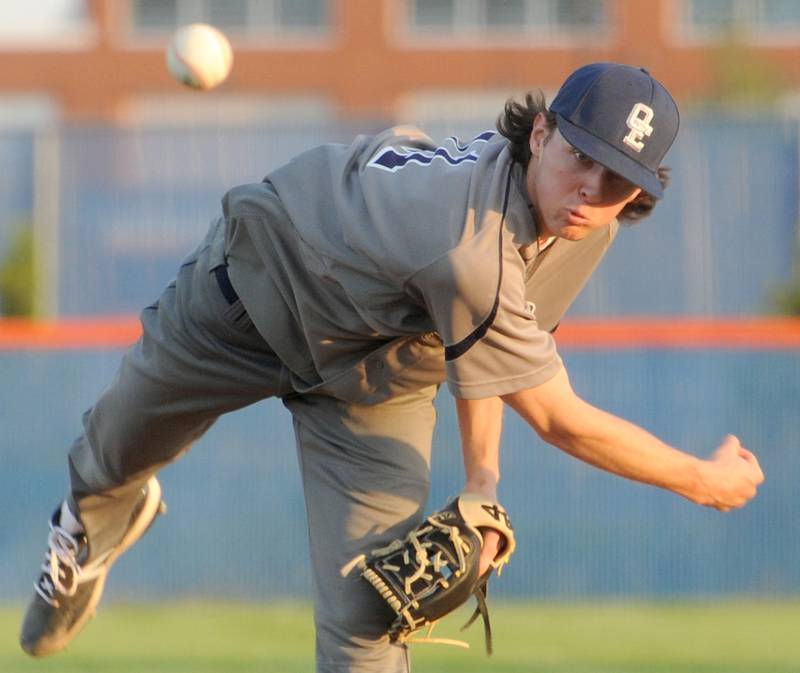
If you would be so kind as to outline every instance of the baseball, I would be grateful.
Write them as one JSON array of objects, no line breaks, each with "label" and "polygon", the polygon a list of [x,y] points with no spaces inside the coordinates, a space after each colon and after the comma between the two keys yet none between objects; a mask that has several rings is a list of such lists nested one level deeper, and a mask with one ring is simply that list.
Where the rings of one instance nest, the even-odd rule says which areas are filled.
[{"label": "baseball", "polygon": [[233,55],[231,45],[223,33],[210,25],[197,23],[181,27],[173,35],[168,46],[166,59],[169,72],[178,81],[194,89],[203,90],[211,89],[222,83],[228,76],[232,67]]}]

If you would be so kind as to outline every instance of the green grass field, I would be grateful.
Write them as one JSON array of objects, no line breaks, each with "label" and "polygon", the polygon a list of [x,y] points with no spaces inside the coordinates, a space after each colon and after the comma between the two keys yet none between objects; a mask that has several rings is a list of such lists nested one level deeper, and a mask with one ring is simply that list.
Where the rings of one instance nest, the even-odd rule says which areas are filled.
[{"label": "green grass field", "polygon": [[[689,602],[495,603],[492,607],[496,654],[488,659],[483,650],[482,627],[477,623],[466,634],[471,650],[422,643],[413,647],[414,673],[800,673],[800,601],[695,601]],[[152,603],[134,606],[117,604],[105,607],[67,652],[43,661],[29,660],[17,647],[20,608],[0,608],[0,672],[7,673],[311,673],[313,669],[313,637],[310,607],[302,604],[237,605],[204,603]],[[439,636],[458,637],[458,626],[471,612],[466,609],[436,629]]]}]

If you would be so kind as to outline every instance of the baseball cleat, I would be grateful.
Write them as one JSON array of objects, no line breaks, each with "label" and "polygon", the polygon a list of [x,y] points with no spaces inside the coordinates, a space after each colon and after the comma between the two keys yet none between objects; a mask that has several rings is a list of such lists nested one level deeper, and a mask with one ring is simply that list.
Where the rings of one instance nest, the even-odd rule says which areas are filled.
[{"label": "baseball cleat", "polygon": [[42,657],[57,653],[64,649],[94,615],[102,594],[108,572],[115,561],[146,532],[158,514],[166,511],[161,495],[160,483],[152,476],[142,488],[141,496],[132,514],[127,530],[118,544],[95,559],[88,559],[89,545],[84,531],[70,531],[61,526],[61,506],[54,512],[49,525],[48,547],[38,580],[34,583],[35,593],[26,611],[21,630],[20,643],[23,650],[34,657]]}]

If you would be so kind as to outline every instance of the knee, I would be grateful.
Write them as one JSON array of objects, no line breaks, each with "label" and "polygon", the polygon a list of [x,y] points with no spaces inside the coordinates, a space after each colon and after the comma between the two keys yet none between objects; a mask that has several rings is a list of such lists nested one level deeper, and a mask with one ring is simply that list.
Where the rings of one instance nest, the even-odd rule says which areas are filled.
[{"label": "knee", "polygon": [[369,583],[365,581],[355,569],[345,577],[340,576],[339,568],[333,568],[334,563],[329,560],[325,570],[319,567],[319,558],[317,562],[317,581],[315,585],[315,621],[317,637],[317,658],[321,665],[317,671],[373,673],[405,673],[408,669],[407,654],[405,646],[390,642],[387,632],[396,615]]},{"label": "knee", "polygon": [[[371,588],[365,582],[363,587],[354,585],[352,593],[341,605],[334,609],[318,602],[315,615],[318,673],[408,673],[408,655],[406,646],[390,642],[386,632],[395,615]],[[364,582],[357,577],[358,582]]]}]

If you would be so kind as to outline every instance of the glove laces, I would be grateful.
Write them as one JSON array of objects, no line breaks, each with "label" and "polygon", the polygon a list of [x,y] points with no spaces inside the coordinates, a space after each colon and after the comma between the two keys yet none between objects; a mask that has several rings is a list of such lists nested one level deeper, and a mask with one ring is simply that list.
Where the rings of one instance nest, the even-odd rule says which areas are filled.
[{"label": "glove laces", "polygon": [[58,601],[56,597],[59,594],[65,597],[71,597],[76,593],[82,570],[78,560],[78,556],[82,546],[81,541],[62,527],[51,522],[48,538],[48,548],[41,568],[43,572],[39,579],[34,585],[35,590],[42,599],[53,607],[58,607]]},{"label": "glove laces", "polygon": [[[484,625],[484,638],[487,655],[491,655],[493,651],[493,646],[491,626],[486,599],[488,594],[488,581],[489,576],[488,572],[472,594],[477,600],[477,607],[467,622],[459,630],[464,631],[473,624],[478,617],[482,617]],[[422,636],[418,635],[420,631],[415,631],[400,641],[409,644],[419,644],[424,643],[450,645],[469,649],[470,645],[464,641],[453,639],[433,637],[432,632],[439,620],[428,624],[426,634]]]},{"label": "glove laces", "polygon": [[[441,553],[437,553],[433,558],[429,557],[428,551],[429,543],[419,541],[434,527],[448,534],[457,557],[457,565],[452,569],[455,575],[463,574],[467,568],[465,553],[470,548],[460,535],[458,527],[446,525],[432,516],[427,519],[430,526],[410,533],[407,538],[413,545],[418,566],[416,571],[405,580],[405,590],[408,595],[412,592],[412,584],[421,577],[433,578],[426,574],[430,565],[438,572],[442,566],[448,567],[447,561],[441,558]],[[473,595],[477,602],[477,607],[469,619],[459,630],[464,631],[480,616],[483,621],[486,652],[490,656],[493,651],[492,633],[487,603],[489,571],[487,572],[475,588]],[[427,632],[424,636],[419,635],[419,631],[413,631],[404,638],[399,638],[398,641],[413,644],[425,643],[450,645],[469,649],[469,644],[461,640],[433,637],[432,632],[438,620],[428,623]],[[399,613],[407,620],[412,629],[417,628],[409,609],[413,604],[404,607],[395,599]],[[381,591],[377,583],[386,585],[372,570],[367,570],[364,575]],[[409,555],[406,549],[404,561],[409,565]],[[446,588],[449,583],[441,578],[440,583]],[[389,597],[383,596],[391,603]]]}]

